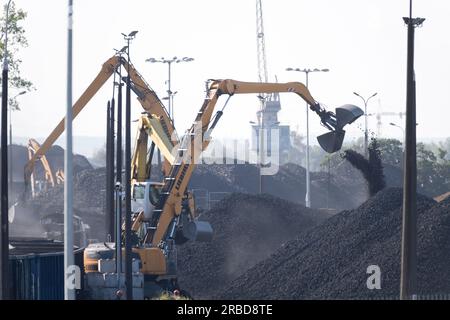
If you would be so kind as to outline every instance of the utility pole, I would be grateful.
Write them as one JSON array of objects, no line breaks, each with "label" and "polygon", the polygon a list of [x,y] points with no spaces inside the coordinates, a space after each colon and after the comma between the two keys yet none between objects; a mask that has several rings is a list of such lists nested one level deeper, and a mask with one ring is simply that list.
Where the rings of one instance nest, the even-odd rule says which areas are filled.
[{"label": "utility pole", "polygon": [[115,122],[115,85],[113,82],[113,94],[111,102],[109,131],[110,137],[110,152],[107,162],[108,160],[110,168],[109,185],[110,190],[111,204],[110,211],[108,212],[109,216],[109,226],[106,227],[111,236],[111,241],[114,241],[115,235],[115,221],[114,216],[115,218],[115,211],[114,209],[115,205],[114,198],[115,190],[114,192],[115,184],[114,180],[115,160],[114,158],[115,154],[115,148],[114,144],[115,134],[114,126]]},{"label": "utility pole", "polygon": [[68,0],[68,30],[67,75],[67,99],[65,124],[66,134],[66,143],[64,168],[65,172],[64,187],[64,272],[65,276],[64,287],[64,292],[65,300],[75,300],[75,291],[70,285],[69,280],[72,275],[69,271],[74,264],[74,256],[73,249],[74,245],[73,236],[73,162],[72,139],[72,120],[73,116],[72,111],[72,46],[73,35],[72,33],[73,21],[73,0]]},{"label": "utility pole", "polygon": [[130,67],[130,41],[135,38],[137,31],[134,31],[127,35],[123,34],[128,46],[127,57],[128,55],[128,66],[126,82],[126,91],[125,130],[125,279],[127,300],[133,300],[132,268],[131,236],[131,159],[131,131],[130,127],[131,119],[131,83],[129,65]]},{"label": "utility pole", "polygon": [[416,145],[416,100],[415,85],[414,62],[414,32],[415,28],[421,26],[425,19],[423,18],[412,18],[412,0],[410,0],[410,7],[409,18],[402,18],[408,27],[407,44],[407,83],[406,116],[405,148],[404,157],[403,190],[403,207],[401,261],[400,299],[404,300],[409,299],[413,299],[417,289],[417,202],[417,180]]},{"label": "utility pole", "polygon": [[110,229],[111,221],[111,215],[113,204],[113,197],[111,197],[113,190],[111,184],[110,184],[114,169],[111,166],[110,157],[111,159],[111,147],[113,143],[111,139],[111,102],[109,101],[107,102],[106,133],[106,154],[105,158],[106,172],[106,198],[105,215],[105,219],[106,241],[108,242],[112,241],[113,234]]},{"label": "utility pole", "polygon": [[367,115],[368,117],[367,108],[368,102],[369,100],[377,95],[377,93],[372,94],[369,98],[365,99],[359,94],[355,92],[353,92],[353,94],[359,97],[363,100],[364,104],[364,111],[365,121],[364,140],[364,153],[366,158],[368,158],[368,124]]},{"label": "utility pole", "polygon": [[[8,156],[9,156],[8,162],[8,166],[9,170],[8,169],[9,175],[9,186],[10,190],[13,190],[13,162],[12,158],[13,154],[12,147],[13,143],[12,138],[13,137],[12,130],[12,108],[10,105],[9,110],[9,120],[10,118],[9,125],[9,146],[10,148]],[[13,97],[13,101],[17,96],[23,95],[27,93],[26,91],[22,91]]]},{"label": "utility pole", "polygon": [[[121,282],[122,264],[123,261],[122,256],[122,184],[122,160],[123,156],[122,149],[122,88],[122,64],[120,64],[118,72],[119,74],[119,78],[118,83],[113,84],[118,86],[118,91],[117,98],[118,102],[117,107],[117,125],[116,166],[116,172],[115,195],[116,199],[115,218],[115,225],[116,231],[115,235],[116,255],[117,287],[119,291],[121,289],[120,280]],[[120,55],[125,50],[124,49],[120,51]],[[119,58],[122,59],[122,54]]]},{"label": "utility pole", "polygon": [[2,76],[2,94],[1,117],[1,182],[1,220],[0,218],[1,226],[0,230],[1,234],[1,244],[0,248],[1,252],[0,259],[0,278],[0,299],[5,300],[10,298],[9,291],[9,226],[8,213],[9,209],[8,198],[8,161],[7,138],[7,125],[8,91],[8,59],[7,51],[8,31],[9,9],[11,0],[9,0],[6,10],[4,52]]},{"label": "utility pole", "polygon": [[[306,149],[306,184],[305,207],[311,207],[310,188],[310,155],[309,132],[309,106],[306,102],[306,140],[307,144]],[[306,88],[310,87],[309,86],[309,73],[314,72],[329,72],[329,69],[314,69],[286,68],[286,71],[292,71],[301,72],[305,73],[306,79]]]},{"label": "utility pole", "polygon": [[116,153],[116,182],[122,183],[122,172],[123,166],[122,161],[123,157],[122,144],[122,132],[123,128],[122,121],[123,116],[122,115],[122,86],[123,86],[121,78],[121,66],[119,66],[119,77],[120,79],[118,85],[118,90],[117,121],[117,130]]}]

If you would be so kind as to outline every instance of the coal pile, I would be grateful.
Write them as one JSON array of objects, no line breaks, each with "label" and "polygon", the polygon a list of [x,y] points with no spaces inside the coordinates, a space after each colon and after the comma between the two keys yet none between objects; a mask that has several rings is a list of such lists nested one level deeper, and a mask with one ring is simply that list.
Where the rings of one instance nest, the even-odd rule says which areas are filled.
[{"label": "coal pile", "polygon": [[[47,151],[46,156],[51,166],[53,171],[64,168],[64,149],[58,145],[54,145]],[[75,154],[73,158],[73,169],[74,175],[86,169],[92,169],[92,166],[85,156]]]},{"label": "coal pile", "polygon": [[235,165],[224,165],[214,164],[210,165],[200,164],[196,168],[190,181],[189,186],[190,189],[206,189],[210,192],[245,192],[246,188],[237,184],[235,180],[236,176],[234,172],[235,168]]},{"label": "coal pile", "polygon": [[[11,201],[10,205],[19,200],[24,196],[25,187],[24,178],[24,168],[28,161],[28,151],[26,146],[12,144],[14,145],[8,147],[9,152],[11,152],[12,164],[9,164],[12,173],[13,183],[11,187],[9,197]],[[58,169],[64,169],[64,149],[59,146],[53,146],[47,151],[46,156],[52,171],[55,174]],[[75,154],[73,158],[74,167],[72,168],[75,175],[84,170],[92,169],[92,166],[85,156]],[[34,168],[35,180],[43,180],[45,172],[40,161],[37,161]]]},{"label": "coal pile", "polygon": [[[216,296],[225,299],[384,299],[390,299],[399,297],[402,191],[398,188],[389,188],[382,191],[355,210],[344,211],[332,217],[320,225],[301,234],[299,238],[288,243],[269,258],[260,263],[232,282],[229,287]],[[450,206],[450,199],[437,203],[426,197],[418,195],[418,293],[423,295],[450,293]],[[369,265],[378,265],[381,271],[381,290],[368,290],[366,283],[368,278],[367,269]]]},{"label": "coal pile", "polygon": [[[28,161],[28,150],[26,146],[18,145],[7,146],[12,158],[13,181],[18,182],[24,182],[24,168]],[[64,169],[64,149],[54,144],[47,152],[46,157],[54,174],[59,169]],[[74,175],[86,169],[92,169],[92,166],[85,156],[74,154],[73,161],[74,169],[73,167]],[[44,170],[39,160],[35,165],[35,175],[41,179],[44,175]]]},{"label": "coal pile", "polygon": [[214,237],[211,243],[203,243],[189,242],[178,247],[178,265],[180,286],[196,298],[211,298],[215,293],[224,288],[234,279],[242,274],[249,268],[266,258],[280,247],[283,243],[296,237],[303,231],[317,225],[330,216],[319,210],[310,209],[269,195],[254,195],[235,193],[222,200],[212,209],[201,215],[200,219],[210,222],[214,230]]},{"label": "coal pile", "polygon": [[[106,224],[105,219],[106,189],[106,176],[105,168],[100,168],[96,169],[84,170],[74,176],[74,214],[82,218],[83,222],[89,225],[91,234],[93,238],[103,240],[105,239]],[[54,188],[52,188],[40,194],[36,198],[28,200],[26,203],[21,204],[17,211],[18,216],[23,216],[26,212],[31,211],[37,216],[41,218],[51,215],[62,214],[64,209],[64,190],[63,185],[58,185]]]},{"label": "coal pile", "polygon": [[[258,167],[252,164],[231,164],[211,165],[199,164],[194,172],[189,187],[191,189],[206,189],[211,192],[241,192],[253,194],[259,193],[259,171]],[[344,180],[337,174],[329,174],[322,172],[311,172],[311,202],[313,208],[323,208],[328,207],[341,210],[357,207],[366,197],[364,193],[361,194],[361,186],[351,189],[355,183],[352,178]],[[290,163],[280,166],[278,172],[274,175],[263,176],[263,192],[269,194],[279,197],[283,199],[305,205],[305,201],[306,187],[305,183],[306,179],[306,170],[302,167],[298,165]],[[361,181],[362,187],[364,189],[364,181]],[[353,175],[356,170],[353,169]]]}]

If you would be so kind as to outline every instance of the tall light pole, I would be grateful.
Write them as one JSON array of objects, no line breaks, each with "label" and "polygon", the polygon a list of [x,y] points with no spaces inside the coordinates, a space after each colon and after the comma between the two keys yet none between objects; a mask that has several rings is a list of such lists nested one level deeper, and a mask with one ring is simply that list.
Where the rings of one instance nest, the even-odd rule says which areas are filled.
[{"label": "tall light pole", "polygon": [[168,66],[168,78],[167,83],[168,87],[167,92],[168,96],[164,99],[168,99],[168,109],[169,115],[174,123],[173,99],[174,97],[177,92],[172,92],[171,87],[171,67],[172,63],[176,63],[189,62],[193,61],[195,59],[189,57],[177,58],[176,56],[171,59],[167,59],[163,57],[159,59],[154,58],[150,58],[146,59],[146,62],[155,63],[166,63]]},{"label": "tall light pole", "polygon": [[[12,164],[13,166],[12,155],[12,106],[10,106],[9,111],[9,117],[10,121],[9,126],[9,144],[10,148],[9,153],[9,182],[10,188],[12,191],[13,175],[13,169]],[[19,96],[27,93],[27,91],[22,91],[13,97],[13,100]]]},{"label": "tall light pole", "polygon": [[133,300],[132,268],[132,261],[131,238],[131,130],[130,126],[131,118],[131,87],[130,68],[130,43],[135,37],[138,31],[133,31],[127,35],[122,33],[127,44],[127,53],[128,63],[126,83],[126,95],[125,118],[125,274],[126,296],[127,300]]},{"label": "tall light pole", "polygon": [[69,272],[74,264],[74,256],[73,249],[74,245],[73,230],[73,167],[72,134],[72,121],[73,117],[72,104],[72,66],[73,62],[72,53],[73,49],[72,47],[73,35],[72,31],[73,23],[73,0],[68,0],[68,26],[67,33],[68,38],[67,49],[67,69],[66,116],[65,120],[66,140],[66,145],[64,161],[65,178],[64,181],[64,271],[65,276],[64,289],[64,294],[65,300],[75,300],[75,291],[70,285],[69,287],[69,278],[73,275]]},{"label": "tall light pole", "polygon": [[409,18],[402,18],[408,27],[407,32],[407,75],[406,116],[404,157],[403,184],[402,229],[400,295],[400,299],[412,299],[417,292],[417,205],[417,164],[416,141],[416,87],[414,67],[414,36],[415,28],[421,26],[425,19],[423,18],[412,18],[412,0],[410,0]]},{"label": "tall light pole", "polygon": [[9,11],[11,0],[9,0],[6,9],[4,44],[4,51],[2,77],[2,93],[1,116],[1,169],[0,171],[1,175],[1,199],[0,203],[1,207],[1,216],[0,220],[1,224],[0,229],[0,242],[1,240],[0,248],[1,252],[0,257],[1,261],[0,262],[0,299],[4,300],[9,298],[9,234],[8,205],[8,179],[7,175],[8,169],[7,133],[7,118],[8,96],[8,53],[7,49],[8,33]]},{"label": "tall light pole", "polygon": [[405,143],[405,130],[400,126],[396,124],[391,122],[389,125],[399,128],[402,132],[403,137],[402,146],[402,159],[400,163],[400,164],[403,171],[404,165],[404,159]]},{"label": "tall light pole", "polygon": [[403,128],[400,126],[396,124],[391,122],[391,123],[388,124],[391,125],[391,126],[399,128],[402,132],[402,136],[403,134],[402,139],[403,139],[402,142],[402,147],[403,145],[402,149],[404,150],[405,138],[405,132],[404,128]]},{"label": "tall light pole", "polygon": [[355,92],[353,92],[353,94],[359,97],[363,100],[364,104],[364,111],[365,121],[364,140],[364,151],[366,159],[368,156],[368,124],[367,115],[368,117],[367,110],[367,105],[369,100],[377,95],[377,92],[376,92],[369,97],[370,98],[365,99],[359,94]]},{"label": "tall light pole", "polygon": [[[305,206],[307,207],[311,207],[310,188],[310,158],[309,135],[309,107],[306,103],[307,108],[306,109],[306,139],[307,143],[306,152],[306,185]],[[328,72],[330,69],[314,69],[286,68],[286,71],[292,71],[301,72],[305,73],[306,77],[306,86],[308,89],[309,81],[309,73],[314,72]]]}]

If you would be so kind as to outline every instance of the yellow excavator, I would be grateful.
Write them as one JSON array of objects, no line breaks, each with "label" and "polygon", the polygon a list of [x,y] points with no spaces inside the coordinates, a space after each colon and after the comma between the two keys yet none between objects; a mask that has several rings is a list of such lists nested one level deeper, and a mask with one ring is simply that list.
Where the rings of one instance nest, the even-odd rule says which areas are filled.
[{"label": "yellow excavator", "polygon": [[[211,140],[211,134],[223,114],[225,106],[214,114],[215,107],[221,95],[227,95],[228,99],[235,94],[256,94],[290,92],[299,95],[319,117],[322,124],[329,132],[318,137],[319,144],[326,152],[335,152],[341,148],[345,133],[344,127],[354,121],[363,114],[361,109],[352,105],[345,105],[336,109],[335,113],[325,110],[311,95],[308,89],[301,83],[296,82],[282,83],[256,83],[231,80],[214,80],[210,81],[206,97],[191,127],[179,141],[176,136],[173,124],[160,100],[134,68],[119,56],[114,56],[104,64],[101,72],[76,103],[72,110],[75,118],[92,97],[113,73],[121,63],[126,71],[129,66],[132,88],[146,112],[145,117],[141,117],[140,128],[144,137],[149,137],[164,155],[164,164],[162,169],[164,180],[155,184],[147,180],[150,176],[147,155],[147,143],[136,144],[131,169],[134,183],[144,183],[144,200],[148,209],[135,214],[132,230],[140,230],[141,237],[132,250],[138,256],[141,263],[139,269],[144,276],[144,296],[149,297],[157,295],[163,290],[172,291],[179,290],[176,278],[176,244],[189,240],[208,241],[212,236],[212,229],[208,222],[195,220],[193,200],[187,191],[189,181],[201,154],[208,146]],[[29,173],[37,156],[43,155],[64,130],[64,118],[25,167],[25,174]],[[85,269],[96,272],[95,268],[91,268],[101,257],[87,247],[86,251],[93,253],[90,258],[85,256]]]},{"label": "yellow excavator", "polygon": [[58,169],[55,174],[56,176],[56,181],[58,185],[61,184],[63,184],[65,179],[64,171],[62,169]]},{"label": "yellow excavator", "polygon": [[[119,66],[123,66],[123,70],[129,70],[129,75],[131,79],[133,92],[137,95],[137,99],[145,111],[154,115],[154,117],[159,119],[162,128],[168,137],[172,138],[174,145],[177,141],[177,136],[172,122],[164,106],[156,94],[146,82],[132,64],[128,64],[127,60],[120,55],[115,55],[104,63],[99,73],[73,106],[73,118],[75,119],[93,97],[113,74],[118,71]],[[26,165],[24,170],[25,182],[28,183],[35,163],[42,155],[44,155],[65,130],[65,119],[64,117],[46,139],[42,145],[33,155]],[[166,161],[163,165],[163,172],[168,172],[170,166]]]},{"label": "yellow excavator", "polygon": [[[320,118],[322,124],[330,131],[318,137],[319,144],[328,152],[335,152],[341,148],[345,133],[344,126],[351,123],[363,114],[361,109],[352,105],[345,105],[336,109],[336,113],[327,111],[315,101],[306,87],[301,83],[296,82],[284,83],[263,83],[241,82],[233,80],[214,80],[210,85],[206,99],[198,112],[193,125],[175,147],[174,152],[175,156],[169,174],[165,176],[165,180],[151,218],[148,223],[147,232],[143,243],[151,248],[160,247],[169,238],[173,238],[176,230],[175,226],[179,223],[178,218],[182,213],[187,186],[200,155],[207,147],[211,139],[211,133],[217,124],[223,113],[223,109],[213,115],[216,104],[221,95],[233,96],[235,94],[292,92],[298,95],[308,103],[310,107]],[[184,234],[189,238],[195,238],[202,235],[202,230],[195,222],[188,225],[188,230],[184,230]],[[164,270],[164,264],[159,269]]]},{"label": "yellow excavator", "polygon": [[[30,176],[31,194],[33,198],[42,190],[46,190],[50,187],[55,187],[55,177],[52,171],[49,162],[44,154],[38,157],[42,165],[44,172],[44,180],[42,186],[42,181],[37,181],[33,171]],[[33,157],[40,148],[41,147],[36,140],[31,138],[29,139],[27,147],[29,160],[33,158]],[[36,189],[38,182],[40,183],[37,191]]]},{"label": "yellow excavator", "polygon": [[[319,144],[328,152],[335,152],[341,148],[345,133],[344,126],[351,123],[363,114],[361,109],[352,105],[347,105],[337,108],[335,113],[327,111],[314,100],[306,87],[302,84],[297,82],[285,83],[261,83],[241,82],[233,80],[214,80],[210,85],[206,99],[198,112],[193,125],[166,158],[172,165],[169,174],[165,176],[164,181],[159,183],[149,181],[150,172],[149,159],[145,156],[154,152],[147,153],[147,137],[151,137],[152,141],[167,154],[170,143],[168,138],[161,135],[161,131],[158,127],[158,121],[149,114],[142,116],[139,122],[139,132],[132,163],[132,172],[134,188],[139,184],[141,197],[145,203],[138,215],[136,209],[132,229],[140,234],[140,241],[132,251],[139,253],[142,261],[141,271],[148,276],[153,276],[152,281],[158,282],[158,278],[166,280],[171,277],[173,281],[159,281],[160,286],[168,290],[179,290],[176,286],[176,270],[172,266],[177,265],[174,260],[176,248],[174,244],[180,244],[188,240],[207,241],[211,239],[212,229],[208,222],[195,220],[195,207],[192,196],[187,189],[188,183],[202,152],[207,148],[211,138],[211,133],[217,124],[223,113],[224,108],[213,115],[216,104],[221,95],[226,95],[230,97],[235,94],[292,92],[297,94],[307,102],[312,110],[317,113],[324,127],[331,131],[318,137]],[[145,295],[152,296],[152,293],[147,291]]]}]

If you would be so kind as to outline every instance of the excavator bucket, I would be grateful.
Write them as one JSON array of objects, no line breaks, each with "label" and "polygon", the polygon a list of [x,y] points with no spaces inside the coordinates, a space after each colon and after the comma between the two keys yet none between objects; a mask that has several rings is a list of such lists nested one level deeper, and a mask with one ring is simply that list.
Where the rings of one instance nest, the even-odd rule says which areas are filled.
[{"label": "excavator bucket", "polygon": [[329,153],[333,153],[341,149],[345,135],[345,131],[343,129],[348,123],[349,125],[365,113],[358,106],[347,104],[340,107],[336,108],[336,130],[327,133],[317,137],[318,141],[320,145],[325,151]]},{"label": "excavator bucket", "polygon": [[354,105],[348,104],[347,104],[340,107],[336,108],[336,112],[337,128],[339,129],[343,129],[345,125],[350,124],[364,114],[363,110],[358,107]]},{"label": "excavator bucket", "polygon": [[341,149],[343,142],[345,134],[345,130],[340,130],[338,131],[332,131],[324,134],[317,137],[319,144],[322,148],[324,150],[329,153],[333,153]]},{"label": "excavator bucket", "polygon": [[203,242],[208,242],[212,241],[213,231],[212,227],[209,222],[196,220],[196,221],[189,222],[183,229],[183,235],[188,239],[192,241]]}]

